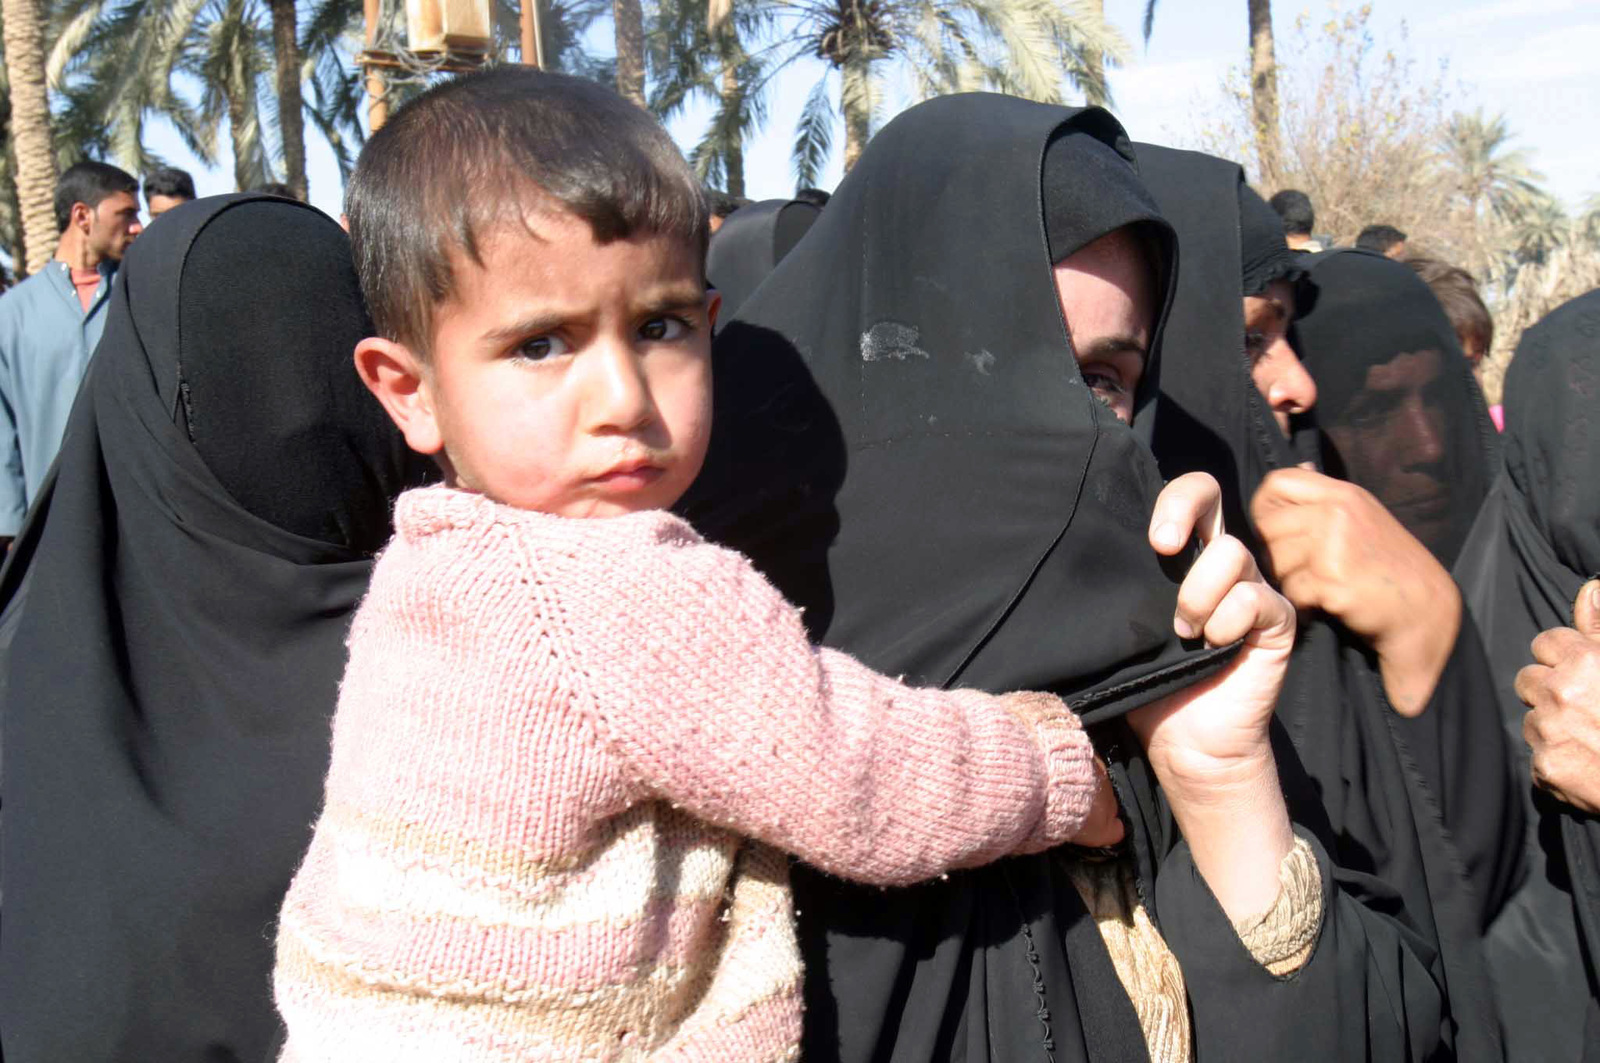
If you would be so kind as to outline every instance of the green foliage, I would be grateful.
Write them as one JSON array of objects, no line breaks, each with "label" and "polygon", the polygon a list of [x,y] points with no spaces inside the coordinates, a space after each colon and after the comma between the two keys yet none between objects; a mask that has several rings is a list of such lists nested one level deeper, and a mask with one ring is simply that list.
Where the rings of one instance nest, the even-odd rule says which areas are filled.
[{"label": "green foliage", "polygon": [[[765,121],[767,92],[775,77],[796,64],[824,63],[796,127],[792,160],[798,185],[812,184],[833,150],[833,118],[842,116],[850,141],[869,131],[897,83],[911,102],[946,93],[988,89],[1048,102],[1063,102],[1068,84],[1093,103],[1109,103],[1104,69],[1124,59],[1127,46],[1094,4],[1079,0],[684,0],[659,4],[650,24],[649,67],[652,78],[651,109],[669,119],[697,96],[713,102],[717,112],[692,154],[703,177],[714,179]],[[838,116],[828,114],[829,100],[837,100]]]}]

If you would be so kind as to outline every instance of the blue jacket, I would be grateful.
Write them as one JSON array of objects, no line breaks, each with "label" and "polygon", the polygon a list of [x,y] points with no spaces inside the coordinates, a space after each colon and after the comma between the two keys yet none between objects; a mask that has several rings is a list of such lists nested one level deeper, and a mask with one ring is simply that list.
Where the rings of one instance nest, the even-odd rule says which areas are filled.
[{"label": "blue jacket", "polygon": [[57,452],[81,379],[104,329],[115,262],[101,263],[102,279],[87,313],[83,310],[66,263],[53,259],[45,268],[0,296],[0,537],[14,537]]}]

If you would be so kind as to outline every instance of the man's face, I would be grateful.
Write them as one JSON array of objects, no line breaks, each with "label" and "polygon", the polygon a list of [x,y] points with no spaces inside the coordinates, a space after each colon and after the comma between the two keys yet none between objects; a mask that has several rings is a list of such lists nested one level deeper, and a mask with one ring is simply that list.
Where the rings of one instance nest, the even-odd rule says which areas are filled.
[{"label": "man's face", "polygon": [[1156,310],[1156,298],[1142,246],[1125,230],[1112,231],[1059,262],[1054,269],[1058,293],[1079,369],[1086,386],[1125,424],[1131,424],[1135,394],[1146,364]]},{"label": "man's face", "polygon": [[1415,536],[1432,548],[1449,532],[1451,495],[1443,467],[1445,428],[1442,404],[1437,391],[1442,375],[1441,353],[1435,349],[1401,354],[1388,362],[1368,368],[1363,390],[1335,422],[1325,426],[1352,480],[1367,486]]},{"label": "man's face", "polygon": [[148,214],[152,221],[168,211],[189,201],[187,197],[156,194],[148,197]]},{"label": "man's face", "polygon": [[87,230],[86,245],[96,262],[106,259],[120,263],[129,246],[142,230],[137,201],[133,194],[126,192],[117,192],[107,196],[95,207],[87,210]]},{"label": "man's face", "polygon": [[1384,253],[1389,258],[1393,260],[1401,260],[1405,257],[1407,248],[1406,242],[1402,240],[1390,246]]}]

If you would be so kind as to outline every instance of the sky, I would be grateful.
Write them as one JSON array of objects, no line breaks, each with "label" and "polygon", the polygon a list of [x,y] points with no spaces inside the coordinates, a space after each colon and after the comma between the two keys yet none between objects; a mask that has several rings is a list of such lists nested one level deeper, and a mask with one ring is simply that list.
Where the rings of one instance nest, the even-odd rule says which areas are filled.
[{"label": "sky", "polygon": [[[1371,29],[1379,49],[1393,49],[1415,60],[1419,78],[1443,71],[1453,108],[1505,114],[1516,137],[1513,146],[1526,150],[1551,191],[1573,212],[1600,189],[1600,77],[1593,72],[1600,49],[1600,4],[1592,0],[1372,0]],[[1114,111],[1135,140],[1196,147],[1196,133],[1216,111],[1228,71],[1248,66],[1248,35],[1245,0],[1163,0],[1147,46],[1140,37],[1144,0],[1104,0],[1107,16],[1130,43],[1131,61],[1110,75]],[[746,150],[747,193],[756,199],[787,197],[795,186],[789,161],[794,125],[808,91],[824,71],[820,62],[808,60],[775,78],[767,123]],[[173,163],[191,170],[201,195],[232,191],[231,160],[225,156],[214,169],[200,165],[169,130],[157,126],[148,145]],[[308,175],[312,202],[337,217],[343,190],[332,153],[316,131],[308,130]],[[1320,24],[1336,8],[1325,0],[1273,0],[1274,33],[1284,42],[1301,16]],[[688,111],[668,127],[686,151],[699,139],[710,111],[702,106]],[[842,132],[819,185],[831,189],[841,177]]]}]

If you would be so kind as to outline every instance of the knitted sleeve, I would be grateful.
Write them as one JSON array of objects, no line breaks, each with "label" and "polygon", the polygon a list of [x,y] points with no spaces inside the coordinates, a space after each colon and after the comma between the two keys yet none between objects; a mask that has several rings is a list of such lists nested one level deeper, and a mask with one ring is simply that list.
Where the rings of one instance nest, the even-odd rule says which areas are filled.
[{"label": "knitted sleeve", "polygon": [[680,524],[678,540],[666,533],[620,565],[566,553],[540,583],[552,592],[542,604],[573,668],[579,707],[591,714],[599,734],[647,791],[714,823],[782,848],[831,873],[869,883],[904,884],[1069,840],[1084,822],[1098,783],[1092,748],[1077,719],[1057,698],[1041,694],[1005,695],[909,688],[840,653],[812,646],[797,611],[742,556],[704,543]]}]

